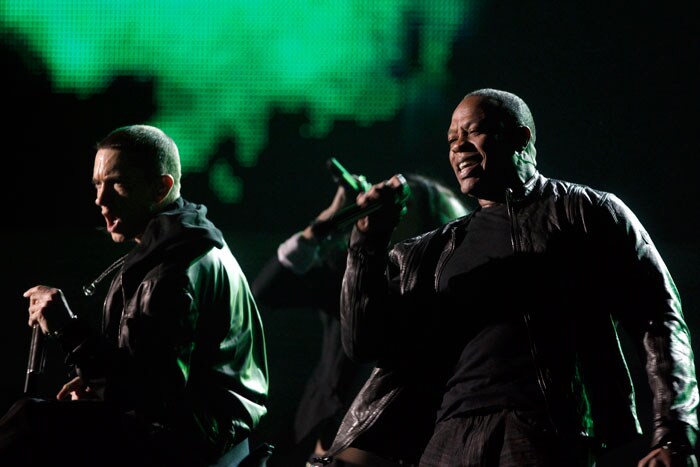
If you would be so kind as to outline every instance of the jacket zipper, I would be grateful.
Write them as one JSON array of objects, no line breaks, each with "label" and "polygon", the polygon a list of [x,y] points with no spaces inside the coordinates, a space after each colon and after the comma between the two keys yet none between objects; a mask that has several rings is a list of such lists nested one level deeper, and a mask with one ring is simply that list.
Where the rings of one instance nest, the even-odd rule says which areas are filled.
[{"label": "jacket zipper", "polygon": [[[534,365],[539,388],[542,394],[545,405],[546,412],[552,426],[556,434],[558,430],[551,413],[551,410],[547,396],[545,379],[543,375],[542,370],[538,364],[538,352],[534,341],[532,337],[531,328],[531,319],[530,312],[523,312],[523,319],[528,336],[528,341],[530,345],[530,350]],[[509,187],[506,191],[506,205],[511,227],[511,243],[514,254],[522,252],[522,247],[517,226],[515,211],[513,204],[513,190]]]},{"label": "jacket zipper", "polygon": [[449,248],[442,251],[439,259],[437,264],[435,277],[434,288],[436,292],[439,290],[439,282],[448,258],[451,256],[455,249],[456,243],[456,228],[450,228],[450,237]]}]

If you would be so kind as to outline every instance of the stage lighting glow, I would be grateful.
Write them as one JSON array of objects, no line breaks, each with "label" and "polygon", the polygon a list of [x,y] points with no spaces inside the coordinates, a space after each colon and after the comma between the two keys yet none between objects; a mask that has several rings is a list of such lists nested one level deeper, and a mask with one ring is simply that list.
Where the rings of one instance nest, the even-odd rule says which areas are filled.
[{"label": "stage lighting glow", "polygon": [[[274,108],[289,112],[304,109],[310,117],[309,127],[302,130],[305,137],[323,137],[336,119],[353,120],[363,125],[392,118],[405,100],[411,98],[410,81],[442,80],[450,47],[468,12],[469,3],[462,0],[435,0],[428,2],[396,0],[248,0],[176,0],[164,1],[130,0],[6,0],[0,4],[0,18],[6,30],[22,36],[46,63],[55,90],[86,98],[103,90],[117,75],[150,78],[156,83],[156,115],[150,123],[162,128],[178,142],[185,171],[205,171],[220,140],[233,137],[239,165],[246,167],[255,165],[259,153],[267,143],[267,122]],[[224,185],[236,177],[220,167],[211,176],[212,186]],[[237,188],[223,197],[236,199]]]}]

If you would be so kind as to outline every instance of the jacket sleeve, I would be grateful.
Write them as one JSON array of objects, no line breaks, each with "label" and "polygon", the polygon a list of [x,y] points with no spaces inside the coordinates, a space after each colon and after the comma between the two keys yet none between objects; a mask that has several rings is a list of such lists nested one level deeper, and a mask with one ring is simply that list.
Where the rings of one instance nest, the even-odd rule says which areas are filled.
[{"label": "jacket sleeve", "polygon": [[356,361],[368,361],[375,360],[385,355],[387,346],[390,341],[389,312],[393,308],[390,303],[398,294],[392,293],[398,280],[398,274],[390,274],[397,269],[389,266],[389,257],[386,245],[373,246],[365,235],[354,228],[352,233],[345,272],[342,285],[340,302],[341,314],[341,328],[343,349],[350,358]]},{"label": "jacket sleeve", "polygon": [[258,425],[267,412],[268,372],[265,338],[261,317],[244,273],[227,246],[220,250],[213,249],[188,270],[194,306],[197,312],[194,340],[190,360],[190,370],[187,383],[187,397],[199,426],[212,438],[222,437],[224,433],[229,433],[237,440],[249,435]]},{"label": "jacket sleeve", "polygon": [[614,219],[614,231],[609,237],[611,251],[621,251],[621,270],[615,270],[621,287],[629,289],[624,294],[620,294],[619,316],[621,323],[638,346],[645,362],[646,371],[653,399],[653,423],[652,446],[657,447],[669,443],[679,450],[691,450],[695,444],[697,429],[698,392],[693,351],[691,345],[690,333],[683,314],[680,297],[670,273],[647,232],[632,211],[617,197],[610,195],[604,204],[608,212]]}]

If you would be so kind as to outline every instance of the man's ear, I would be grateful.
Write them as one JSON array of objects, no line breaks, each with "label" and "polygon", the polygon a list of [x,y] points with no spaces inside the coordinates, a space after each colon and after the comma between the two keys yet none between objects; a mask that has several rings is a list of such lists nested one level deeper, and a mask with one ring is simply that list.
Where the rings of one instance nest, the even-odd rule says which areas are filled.
[{"label": "man's ear", "polygon": [[174,184],[174,178],[169,174],[164,174],[159,177],[157,184],[156,194],[156,198],[155,202],[160,203],[170,192]]},{"label": "man's ear", "polygon": [[529,127],[523,125],[516,128],[513,135],[514,137],[514,143],[519,152],[525,149],[530,141],[531,137],[531,131]]}]

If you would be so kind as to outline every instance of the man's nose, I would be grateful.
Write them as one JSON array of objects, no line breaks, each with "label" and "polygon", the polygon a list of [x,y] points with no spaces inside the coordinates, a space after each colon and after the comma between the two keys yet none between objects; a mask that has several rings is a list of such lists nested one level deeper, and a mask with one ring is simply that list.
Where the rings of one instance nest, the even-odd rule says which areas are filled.
[{"label": "man's nose", "polygon": [[105,190],[104,187],[98,187],[96,188],[96,192],[95,205],[100,206],[104,204],[106,200],[107,195]]},{"label": "man's nose", "polygon": [[452,146],[452,152],[459,152],[472,151],[476,149],[474,144],[469,141],[466,133],[460,133],[455,141]]}]

